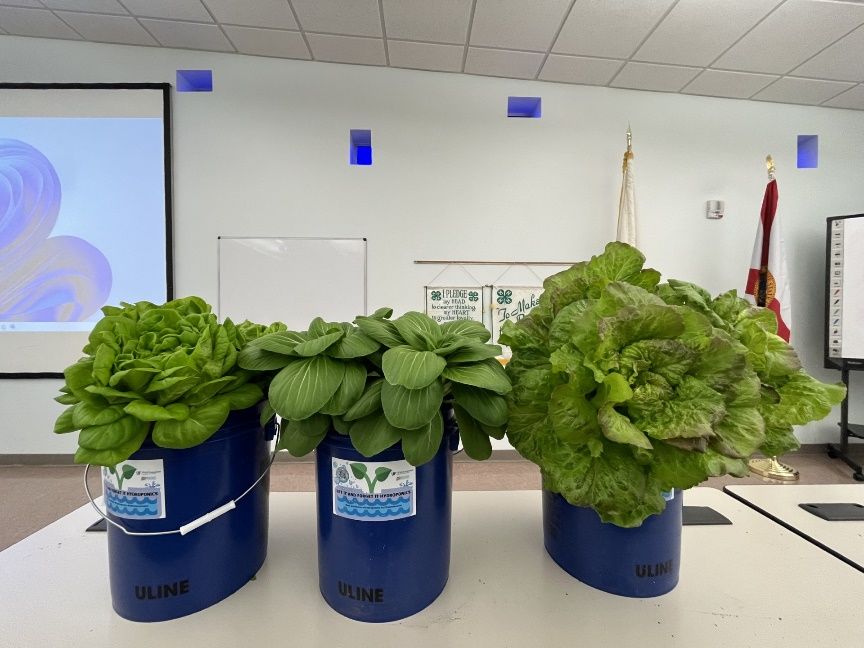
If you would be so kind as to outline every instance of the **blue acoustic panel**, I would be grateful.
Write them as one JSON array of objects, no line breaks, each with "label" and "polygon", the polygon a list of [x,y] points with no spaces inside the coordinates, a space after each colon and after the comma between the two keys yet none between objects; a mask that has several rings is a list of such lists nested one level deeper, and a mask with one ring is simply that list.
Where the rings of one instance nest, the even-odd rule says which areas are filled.
[{"label": "blue acoustic panel", "polygon": [[371,130],[355,129],[350,130],[350,165],[372,165],[372,153]]},{"label": "blue acoustic panel", "polygon": [[818,135],[798,135],[797,140],[797,168],[818,168]]},{"label": "blue acoustic panel", "polygon": [[178,92],[212,92],[213,87],[212,70],[176,70],[176,88]]},{"label": "blue acoustic panel", "polygon": [[508,117],[523,118],[541,118],[541,105],[542,101],[540,97],[528,97],[510,96],[508,99]]}]

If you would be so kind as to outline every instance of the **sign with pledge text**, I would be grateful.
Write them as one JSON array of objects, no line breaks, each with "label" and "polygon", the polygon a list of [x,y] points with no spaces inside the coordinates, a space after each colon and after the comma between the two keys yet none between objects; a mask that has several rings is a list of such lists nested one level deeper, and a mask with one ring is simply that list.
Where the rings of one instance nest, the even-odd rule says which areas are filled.
[{"label": "sign with pledge text", "polygon": [[426,314],[439,323],[461,320],[471,320],[483,323],[483,291],[481,286],[467,287],[456,287],[426,286]]}]

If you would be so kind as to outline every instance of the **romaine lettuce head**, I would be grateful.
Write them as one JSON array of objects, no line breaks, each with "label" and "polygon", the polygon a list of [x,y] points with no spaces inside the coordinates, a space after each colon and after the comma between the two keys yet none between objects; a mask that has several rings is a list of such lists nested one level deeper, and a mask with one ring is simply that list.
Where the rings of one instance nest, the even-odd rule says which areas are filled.
[{"label": "romaine lettuce head", "polygon": [[672,281],[659,287],[660,273],[643,267],[644,255],[624,243],[609,243],[604,253],[547,279],[539,305],[522,321],[505,323],[500,341],[514,350],[507,370],[514,386],[509,398],[508,438],[519,453],[540,466],[545,489],[562,494],[572,505],[593,507],[604,521],[631,528],[665,507],[664,491],[689,488],[714,475],[747,475],[746,459],[756,451],[771,452],[797,447],[791,426],[824,417],[843,396],[842,388],[821,384],[802,371],[793,350],[775,334],[765,313],[728,294],[715,299],[695,285]]}]

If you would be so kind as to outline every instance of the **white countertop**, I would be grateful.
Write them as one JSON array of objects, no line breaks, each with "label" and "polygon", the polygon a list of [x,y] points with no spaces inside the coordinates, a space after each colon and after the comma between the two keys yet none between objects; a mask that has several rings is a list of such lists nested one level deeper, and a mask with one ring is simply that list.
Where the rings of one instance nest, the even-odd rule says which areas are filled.
[{"label": "white countertop", "polygon": [[579,648],[672,647],[688,648],[853,647],[864,644],[864,633],[859,614],[864,595],[864,575],[719,490],[700,488],[685,493],[685,504],[712,506],[733,521],[731,526],[684,527],[681,583],[672,593],[654,599],[629,599],[597,591],[571,578],[546,555],[542,542],[540,491],[454,492],[453,552],[450,581],[437,601],[416,616],[389,624],[366,624],[345,619],[329,608],[318,593],[314,493],[274,493],[271,497],[270,555],[257,578],[227,600],[187,618],[152,624],[129,623],[113,613],[109,601],[105,535],[82,532],[97,517],[88,505],[0,553],[0,646],[13,648],[62,648],[67,647],[126,648],[308,646],[365,648],[486,647],[541,648],[575,646]]},{"label": "white countertop", "polygon": [[781,485],[727,486],[726,490],[745,501],[750,505],[777,519],[816,542],[844,557],[864,569],[864,521],[826,521],[798,507],[802,503],[855,503],[864,505],[864,484],[836,484],[832,485]]}]

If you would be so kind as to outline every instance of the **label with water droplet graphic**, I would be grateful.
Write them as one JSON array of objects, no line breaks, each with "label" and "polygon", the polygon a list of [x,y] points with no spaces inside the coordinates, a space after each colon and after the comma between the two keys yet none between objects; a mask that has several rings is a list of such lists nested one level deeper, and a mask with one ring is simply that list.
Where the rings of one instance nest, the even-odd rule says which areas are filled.
[{"label": "label with water droplet graphic", "polygon": [[140,520],[153,519],[162,519],[166,517],[165,504],[164,471],[163,460],[128,460],[111,467],[102,467],[103,493],[107,512],[117,517]]},{"label": "label with water droplet graphic", "polygon": [[380,522],[396,520],[416,515],[416,469],[406,461],[376,462],[354,461],[337,458],[332,458],[333,513],[337,516],[364,522]]}]

